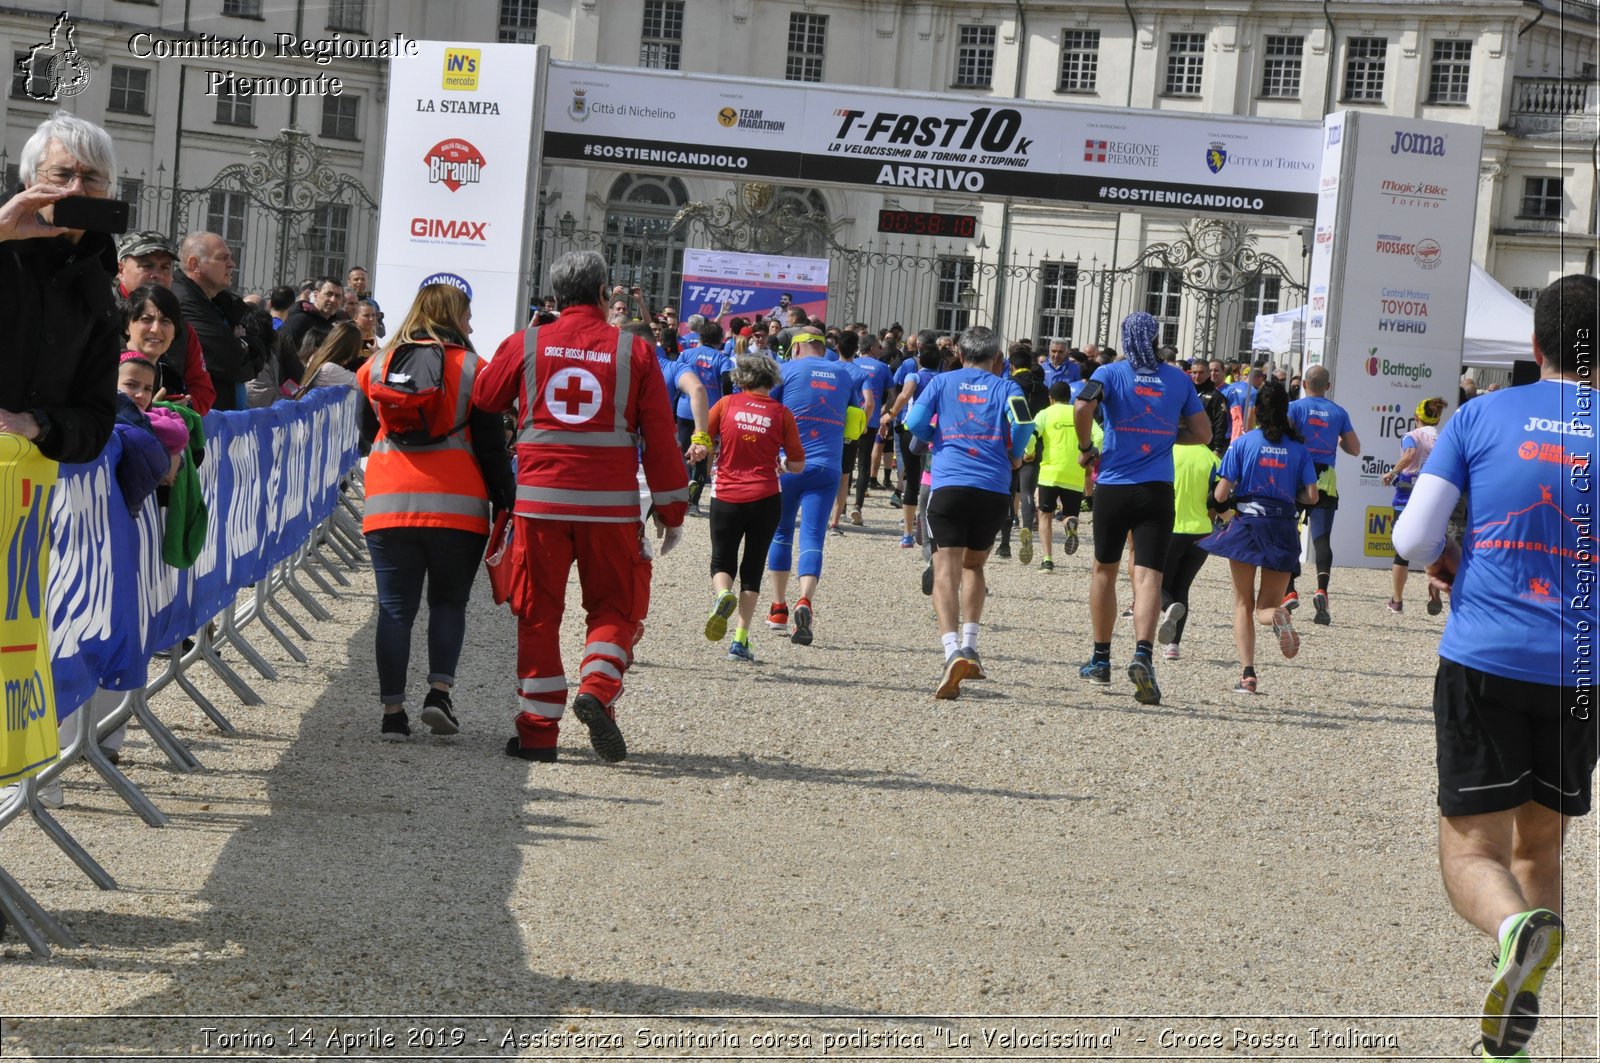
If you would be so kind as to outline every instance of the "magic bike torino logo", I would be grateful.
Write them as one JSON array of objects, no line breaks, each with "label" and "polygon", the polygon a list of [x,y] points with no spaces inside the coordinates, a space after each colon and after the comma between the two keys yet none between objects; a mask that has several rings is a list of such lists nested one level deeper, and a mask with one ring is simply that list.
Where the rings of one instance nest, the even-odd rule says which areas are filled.
[{"label": "magic bike torino logo", "polygon": [[76,28],[68,13],[63,11],[57,16],[46,41],[33,45],[16,66],[27,97],[40,102],[54,102],[80,94],[89,84],[89,68],[76,47]]},{"label": "magic bike torino logo", "polygon": [[480,151],[469,142],[459,139],[447,139],[430,148],[423,158],[428,170],[429,184],[442,184],[452,192],[458,191],[463,185],[480,183],[486,160]]},{"label": "magic bike torino logo", "polygon": [[442,88],[447,91],[477,92],[479,86],[479,78],[481,71],[481,49],[447,48],[444,54]]},{"label": "magic bike torino logo", "polygon": [[1213,174],[1219,174],[1224,168],[1228,160],[1228,149],[1222,142],[1211,142],[1205,154],[1205,160],[1208,170]]}]

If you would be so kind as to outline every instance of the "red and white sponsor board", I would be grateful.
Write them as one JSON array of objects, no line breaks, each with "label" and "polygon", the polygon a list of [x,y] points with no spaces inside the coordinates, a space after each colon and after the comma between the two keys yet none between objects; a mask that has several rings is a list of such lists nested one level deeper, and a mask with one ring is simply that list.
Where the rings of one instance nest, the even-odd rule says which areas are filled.
[{"label": "red and white sponsor board", "polygon": [[481,348],[491,349],[503,335],[526,324],[526,228],[533,185],[530,177],[538,66],[527,46],[418,41],[415,54],[391,59],[391,84],[374,290],[380,294],[392,329],[404,315],[418,289],[426,283],[450,283],[469,293]]}]

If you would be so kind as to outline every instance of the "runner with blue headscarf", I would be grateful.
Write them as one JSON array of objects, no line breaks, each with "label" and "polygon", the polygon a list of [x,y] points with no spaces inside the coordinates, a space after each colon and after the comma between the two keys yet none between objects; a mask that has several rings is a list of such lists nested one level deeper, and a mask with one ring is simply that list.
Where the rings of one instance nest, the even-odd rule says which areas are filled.
[{"label": "runner with blue headscarf", "polygon": [[[1087,467],[1100,460],[1094,510],[1095,561],[1089,598],[1095,640],[1091,659],[1080,668],[1080,676],[1092,683],[1109,686],[1111,637],[1116,618],[1116,578],[1126,539],[1132,534],[1134,547],[1134,610],[1135,652],[1127,671],[1139,703],[1154,705],[1161,702],[1151,653],[1160,610],[1162,571],[1174,522],[1173,445],[1210,442],[1211,422],[1188,375],[1174,365],[1161,363],[1156,351],[1160,325],[1149,313],[1135,312],[1124,319],[1121,334],[1126,360],[1099,367],[1075,400],[1075,418],[1081,465]],[[1090,441],[1095,411],[1103,405],[1103,455]]]}]

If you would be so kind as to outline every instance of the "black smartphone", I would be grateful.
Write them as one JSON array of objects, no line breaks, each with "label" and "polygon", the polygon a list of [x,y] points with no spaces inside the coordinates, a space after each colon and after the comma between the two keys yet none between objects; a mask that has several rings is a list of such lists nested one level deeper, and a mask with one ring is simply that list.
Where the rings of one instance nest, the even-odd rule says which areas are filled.
[{"label": "black smartphone", "polygon": [[69,196],[56,201],[53,206],[53,225],[65,228],[110,233],[122,233],[127,230],[129,217],[129,204],[123,201],[83,196]]},{"label": "black smartphone", "polygon": [[1010,416],[1012,423],[1019,426],[1032,423],[1033,417],[1025,398],[1021,396],[1013,396],[1009,398],[1010,408]]}]

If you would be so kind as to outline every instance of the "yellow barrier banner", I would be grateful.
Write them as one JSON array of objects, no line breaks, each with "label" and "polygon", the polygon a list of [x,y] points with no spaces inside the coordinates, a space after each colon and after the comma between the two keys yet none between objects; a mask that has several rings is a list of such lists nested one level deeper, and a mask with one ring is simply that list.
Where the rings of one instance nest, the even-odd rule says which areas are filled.
[{"label": "yellow barrier banner", "polygon": [[0,739],[0,785],[13,783],[35,774],[58,759],[59,751],[46,606],[47,573],[50,549],[49,506],[59,467],[20,436],[0,434],[0,532],[3,536],[6,596],[0,619],[0,675],[4,682],[5,726]]}]

